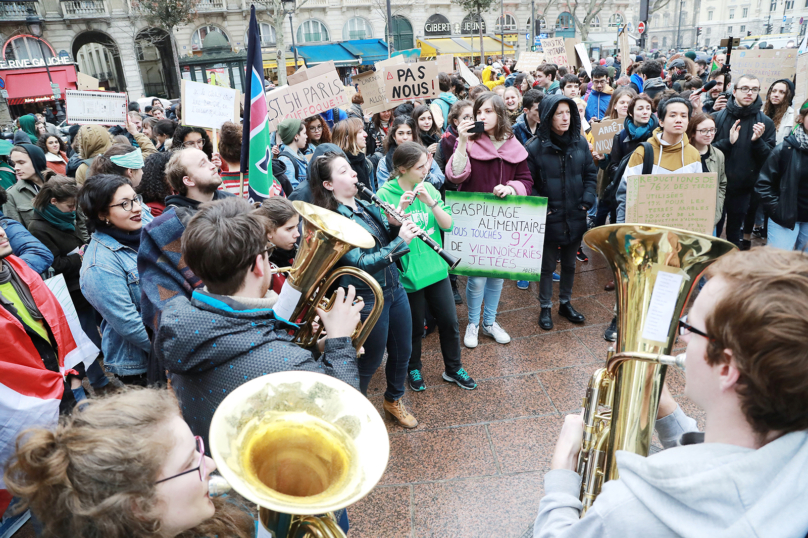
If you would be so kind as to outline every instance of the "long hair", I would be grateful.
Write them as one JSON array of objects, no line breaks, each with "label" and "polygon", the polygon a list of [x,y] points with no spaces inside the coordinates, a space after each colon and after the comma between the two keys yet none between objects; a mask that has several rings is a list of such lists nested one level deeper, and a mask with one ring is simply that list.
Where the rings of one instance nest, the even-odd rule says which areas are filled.
[{"label": "long hair", "polygon": [[[494,131],[494,138],[497,140],[505,140],[513,136],[509,117],[509,113],[503,99],[494,92],[488,91],[478,96],[474,102],[473,109],[473,117],[476,118],[478,112],[486,102],[490,101],[493,107],[497,117],[497,125]],[[476,140],[486,133],[476,133],[471,135],[471,139]]]},{"label": "long hair", "polygon": [[36,145],[41,148],[46,155],[50,152],[47,146],[48,139],[52,137],[59,141],[59,151],[66,153],[67,149],[65,142],[58,136],[51,133],[47,133],[40,136],[38,140]]},{"label": "long hair", "polygon": [[75,178],[71,178],[63,175],[55,175],[47,180],[40,189],[33,201],[33,206],[42,212],[50,203],[51,199],[55,198],[57,202],[63,202],[67,200],[77,198],[79,187],[76,182]]},{"label": "long hair", "polygon": [[432,126],[426,134],[434,135],[439,137],[441,133],[433,114],[428,106],[424,105],[418,105],[413,111],[411,116],[415,123],[418,134],[420,140],[421,129],[419,123],[420,118],[424,113],[429,114],[432,119]]},{"label": "long hair", "polygon": [[313,204],[335,212],[339,206],[339,202],[335,197],[332,191],[325,188],[323,184],[326,181],[331,181],[332,169],[332,165],[337,158],[344,158],[341,154],[329,151],[315,159],[309,164],[309,169],[310,173],[309,182],[312,193],[312,200]]},{"label": "long hair", "polygon": [[462,99],[455,102],[451,107],[448,116],[447,121],[447,125],[455,126],[454,122],[456,119],[459,125],[461,115],[464,108],[469,107],[473,107],[473,103],[468,100]]},{"label": "long hair", "polygon": [[388,132],[384,142],[384,146],[385,154],[395,150],[397,147],[397,143],[395,140],[395,133],[398,127],[405,124],[411,128],[412,134],[412,140],[415,141],[420,142],[417,127],[413,119],[409,116],[402,116],[404,115],[395,117],[395,118],[388,129]]},{"label": "long hair", "polygon": [[[332,143],[332,138],[331,131],[326,121],[320,116],[316,115],[317,116],[312,116],[305,119],[304,122],[307,132],[307,136],[310,143],[314,145],[318,145],[324,143]],[[318,121],[322,124],[322,134],[320,140],[315,144],[313,142],[310,135],[308,133],[308,129],[313,122]]]},{"label": "long hair", "polygon": [[[779,129],[780,124],[792,101],[793,97],[793,93],[789,84],[781,81],[771,85],[768,89],[763,109],[764,114],[772,120],[776,129]],[[786,93],[782,101],[778,106],[771,103],[770,98],[772,90],[776,84],[783,84],[786,88]]]},{"label": "long hair", "polygon": [[[72,416],[63,417],[55,430],[36,428],[23,433],[17,440],[15,452],[6,469],[4,479],[9,491],[20,498],[46,527],[45,535],[78,538],[166,538],[159,516],[159,500],[155,483],[168,453],[173,449],[172,437],[167,430],[168,419],[181,416],[176,398],[170,390],[129,388],[113,396],[84,402],[74,410]],[[234,506],[215,500],[216,510],[213,518],[180,536],[211,536],[247,538],[254,528],[252,520]]]},{"label": "long hair", "polygon": [[145,159],[141,181],[135,190],[143,196],[144,203],[150,203],[154,202],[163,203],[166,197],[172,194],[172,190],[166,178],[165,169],[172,155],[172,152],[159,152],[149,156]]},{"label": "long hair", "polygon": [[[374,126],[375,126],[377,130],[382,131],[381,122],[382,121],[381,117],[381,113],[375,113],[372,117],[372,122]],[[393,119],[393,115],[392,110],[387,110],[390,114],[390,118],[388,120],[388,127],[392,123]]]},{"label": "long hair", "polygon": [[[615,90],[612,95],[608,106],[603,117],[607,117],[611,119],[618,119],[618,114],[615,107],[620,98],[626,96],[633,98],[638,95],[634,89],[627,86],[622,86]],[[632,106],[630,102],[629,107]]]},{"label": "long hair", "polygon": [[335,124],[333,133],[332,142],[343,150],[346,154],[357,155],[362,152],[357,143],[357,137],[364,129],[364,123],[360,118],[352,117],[347,119],[342,120]]}]

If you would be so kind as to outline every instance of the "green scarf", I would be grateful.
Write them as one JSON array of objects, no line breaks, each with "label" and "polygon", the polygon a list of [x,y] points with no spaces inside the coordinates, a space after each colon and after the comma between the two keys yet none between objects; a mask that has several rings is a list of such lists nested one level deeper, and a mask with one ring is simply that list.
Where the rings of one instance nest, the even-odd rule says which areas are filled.
[{"label": "green scarf", "polygon": [[60,230],[72,232],[75,231],[76,212],[64,212],[60,210],[52,204],[48,204],[43,212],[35,208],[35,212],[53,226]]}]

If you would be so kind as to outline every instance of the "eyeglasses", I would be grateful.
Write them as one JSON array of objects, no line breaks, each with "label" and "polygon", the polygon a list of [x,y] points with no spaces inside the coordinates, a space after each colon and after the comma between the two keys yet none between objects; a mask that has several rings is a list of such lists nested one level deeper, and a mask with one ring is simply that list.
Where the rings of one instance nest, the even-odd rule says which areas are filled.
[{"label": "eyeglasses", "polygon": [[748,93],[757,94],[761,91],[759,87],[749,87],[743,86],[745,87],[741,87],[737,88],[738,91],[745,94]]},{"label": "eyeglasses", "polygon": [[178,477],[195,472],[199,473],[200,481],[204,481],[204,477],[206,474],[205,449],[203,440],[201,436],[195,436],[194,438],[197,444],[197,450],[200,457],[196,467],[182,472],[178,474],[157,481],[155,484],[159,484]]},{"label": "eyeglasses", "polygon": [[192,147],[203,148],[205,143],[204,138],[200,138],[200,139],[193,141],[186,141],[182,144],[184,148],[190,148]]},{"label": "eyeglasses", "polygon": [[[267,243],[266,248],[261,251],[257,254],[262,256],[267,253],[273,251],[275,247],[275,245],[270,242],[271,243]],[[255,261],[253,261],[250,267],[250,272],[254,270],[256,265]]]},{"label": "eyeglasses", "polygon": [[593,79],[592,81],[593,85],[600,85],[605,84],[607,83],[607,79]]},{"label": "eyeglasses", "polygon": [[687,316],[683,316],[678,322],[678,331],[680,336],[684,336],[692,333],[703,337],[711,341],[715,341],[715,339],[704,332],[700,330],[695,328],[687,323]]},{"label": "eyeglasses", "polygon": [[714,128],[709,128],[711,129],[700,129],[695,131],[700,134],[705,135],[715,134],[718,131]]},{"label": "eyeglasses", "polygon": [[313,132],[319,132],[323,130],[322,124],[317,126],[310,126],[309,129],[310,130]]},{"label": "eyeglasses", "polygon": [[134,208],[134,204],[137,203],[137,205],[142,207],[143,203],[141,195],[137,195],[131,199],[127,199],[117,204],[113,204],[108,207],[116,207],[120,206],[124,211],[130,211]]}]

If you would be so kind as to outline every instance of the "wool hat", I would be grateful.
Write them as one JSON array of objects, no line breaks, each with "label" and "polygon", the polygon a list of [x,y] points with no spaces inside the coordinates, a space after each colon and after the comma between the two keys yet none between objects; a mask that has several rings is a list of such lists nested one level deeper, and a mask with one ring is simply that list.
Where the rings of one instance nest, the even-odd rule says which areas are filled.
[{"label": "wool hat", "polygon": [[289,118],[282,121],[278,126],[277,133],[284,145],[288,145],[291,144],[300,131],[302,121],[295,118]]},{"label": "wool hat", "polygon": [[685,53],[685,57],[686,57],[694,61],[696,61],[697,57],[696,52],[694,51],[689,51]]}]

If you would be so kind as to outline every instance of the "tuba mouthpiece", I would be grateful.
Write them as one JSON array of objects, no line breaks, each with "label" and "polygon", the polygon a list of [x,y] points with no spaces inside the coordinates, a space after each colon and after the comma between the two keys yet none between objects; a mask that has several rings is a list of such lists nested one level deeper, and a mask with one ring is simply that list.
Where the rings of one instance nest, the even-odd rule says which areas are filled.
[{"label": "tuba mouthpiece", "polygon": [[210,497],[216,497],[224,495],[230,492],[232,488],[228,482],[220,475],[210,475],[208,484]]}]

